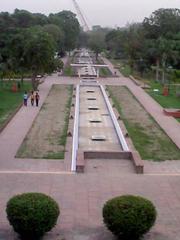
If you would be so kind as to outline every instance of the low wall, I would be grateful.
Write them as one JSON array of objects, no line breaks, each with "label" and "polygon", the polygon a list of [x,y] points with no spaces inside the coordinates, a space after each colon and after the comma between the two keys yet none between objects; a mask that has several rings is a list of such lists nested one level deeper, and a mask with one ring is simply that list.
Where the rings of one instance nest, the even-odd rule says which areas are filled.
[{"label": "low wall", "polygon": [[141,86],[141,83],[131,75],[128,77],[133,81],[136,86]]},{"label": "low wall", "polygon": [[101,151],[103,152],[95,151],[88,151],[82,152],[84,151],[78,151],[77,158],[76,167],[76,171],[79,173],[84,173],[85,167],[85,163],[88,158],[88,160],[95,159],[103,159],[107,160],[114,159],[120,159],[118,160],[124,159],[131,160],[134,166],[135,170],[137,174],[143,174],[144,172],[144,163],[139,154],[137,151],[129,152],[109,152]]},{"label": "low wall", "polygon": [[173,110],[169,109],[164,109],[163,111],[165,115],[177,118],[180,118],[180,109],[173,109],[175,110],[171,109]]},{"label": "low wall", "polygon": [[76,167],[77,167],[76,163],[78,150],[78,146],[79,130],[79,85],[77,85],[76,88],[76,95],[75,112],[74,126],[73,135],[73,141],[72,158],[71,171],[76,171]]},{"label": "low wall", "polygon": [[131,151],[131,159],[133,163],[137,174],[143,174],[144,172],[144,163],[139,154],[137,151],[133,151],[132,153]]},{"label": "low wall", "polygon": [[87,159],[130,159],[131,157],[131,152],[123,152],[125,151],[119,152],[111,152],[101,151],[103,152],[97,151],[88,151],[84,152],[84,158]]}]

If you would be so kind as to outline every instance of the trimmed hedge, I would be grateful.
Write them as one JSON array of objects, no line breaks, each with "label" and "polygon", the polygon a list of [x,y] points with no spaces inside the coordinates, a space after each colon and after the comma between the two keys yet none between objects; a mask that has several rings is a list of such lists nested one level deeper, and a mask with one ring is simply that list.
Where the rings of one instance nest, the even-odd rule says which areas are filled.
[{"label": "trimmed hedge", "polygon": [[103,208],[103,214],[104,222],[108,229],[115,235],[121,239],[126,240],[134,239],[132,240],[138,239],[150,230],[150,229],[154,224],[156,219],[157,213],[155,208],[153,204],[148,200],[138,196],[127,195],[123,196],[117,197],[106,202]]},{"label": "trimmed hedge", "polygon": [[38,239],[43,236],[46,232],[50,231],[56,224],[60,212],[58,204],[50,197],[44,194],[40,193],[23,193],[25,194],[18,195],[13,197],[8,201],[6,209],[7,217],[15,232],[16,232],[20,235],[21,239]]}]

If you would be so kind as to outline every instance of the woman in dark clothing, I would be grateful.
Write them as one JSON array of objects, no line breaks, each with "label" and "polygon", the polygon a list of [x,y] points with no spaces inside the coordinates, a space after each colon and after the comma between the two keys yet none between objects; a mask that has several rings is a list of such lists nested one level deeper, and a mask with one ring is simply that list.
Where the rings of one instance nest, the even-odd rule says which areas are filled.
[{"label": "woman in dark clothing", "polygon": [[39,103],[40,96],[39,96],[38,92],[36,92],[35,97],[36,107],[38,107]]}]

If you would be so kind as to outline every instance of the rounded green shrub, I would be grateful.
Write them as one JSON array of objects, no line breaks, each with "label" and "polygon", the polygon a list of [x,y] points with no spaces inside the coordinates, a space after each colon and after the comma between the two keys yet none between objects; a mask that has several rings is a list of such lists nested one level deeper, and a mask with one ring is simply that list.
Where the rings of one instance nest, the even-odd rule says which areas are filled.
[{"label": "rounded green shrub", "polygon": [[8,201],[6,209],[7,217],[15,232],[16,232],[20,235],[21,239],[38,239],[43,236],[46,232],[50,231],[56,224],[60,212],[58,204],[50,197],[44,194],[40,193],[23,193],[25,194],[18,195],[13,197]]},{"label": "rounded green shrub", "polygon": [[127,195],[123,196],[117,197],[106,202],[103,208],[103,214],[104,222],[108,229],[115,235],[119,238],[124,240],[128,240],[133,239],[133,240],[138,239],[143,235],[148,232],[155,222],[157,214],[156,210],[153,204],[148,200],[138,196]]}]

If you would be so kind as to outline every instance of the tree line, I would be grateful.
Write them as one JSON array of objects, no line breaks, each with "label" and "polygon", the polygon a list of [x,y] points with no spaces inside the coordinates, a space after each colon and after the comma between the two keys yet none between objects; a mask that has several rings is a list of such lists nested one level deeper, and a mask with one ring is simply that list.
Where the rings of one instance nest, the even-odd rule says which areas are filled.
[{"label": "tree line", "polygon": [[123,28],[112,29],[107,32],[107,29],[104,29],[105,34],[101,34],[103,29],[97,30],[92,32],[89,37],[89,47],[94,50],[97,54],[104,50],[110,58],[125,59],[131,68],[132,72],[136,69],[142,76],[145,71],[152,70],[152,67],[156,72],[156,79],[160,79],[160,72],[162,76],[161,80],[163,84],[165,81],[165,73],[169,71],[174,79],[180,79],[180,9],[159,9],[152,13],[150,17],[146,17],[142,23],[136,23],[130,24]]},{"label": "tree line", "polygon": [[78,42],[80,30],[80,26],[75,14],[69,11],[64,11],[54,14],[50,14],[47,16],[40,13],[33,13],[23,10],[16,9],[12,14],[5,12],[0,12],[0,75],[1,79],[13,74],[19,74],[23,78],[24,73],[29,72],[32,76],[32,83],[35,84],[35,79],[38,73],[39,74],[51,72],[59,67],[61,67],[62,63],[58,58],[55,58],[55,53],[58,53],[58,55],[63,56],[66,51],[70,51],[76,48]]},{"label": "tree line", "polygon": [[108,57],[120,59],[124,59],[131,68],[132,72],[136,70],[142,75],[147,71],[152,70],[156,71],[156,80],[160,79],[160,72],[162,76],[161,81],[165,83],[165,76],[166,72],[171,72],[171,76],[176,80],[180,78],[180,9],[159,9],[152,13],[150,17],[146,17],[143,22],[139,23],[128,24],[126,27],[114,29],[107,28],[103,28],[99,26],[95,26],[92,31],[86,33],[81,30],[80,26],[75,14],[69,11],[64,11],[47,16],[40,13],[31,13],[25,10],[20,10],[16,9],[12,14],[5,12],[0,12],[0,77],[1,79],[9,75],[18,74],[23,79],[24,73],[29,72],[32,77],[32,82],[34,85],[37,74],[52,72],[55,69],[62,67],[62,63],[59,59],[54,57],[56,52],[61,56],[77,47],[87,47],[92,49],[96,54],[97,59],[100,52],[105,51]]}]

